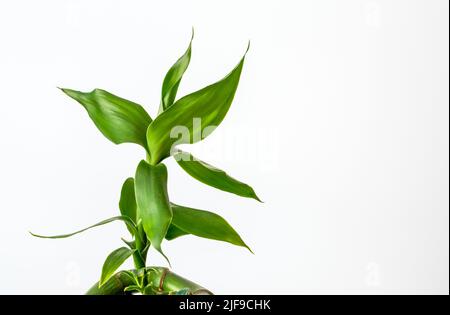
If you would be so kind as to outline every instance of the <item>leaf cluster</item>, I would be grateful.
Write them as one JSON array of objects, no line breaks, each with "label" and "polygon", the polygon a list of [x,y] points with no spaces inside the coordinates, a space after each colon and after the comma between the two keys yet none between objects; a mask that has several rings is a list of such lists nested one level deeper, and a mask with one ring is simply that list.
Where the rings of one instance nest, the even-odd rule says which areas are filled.
[{"label": "leaf cluster", "polygon": [[[169,69],[163,81],[161,92],[161,99],[157,117],[153,120],[143,106],[132,101],[122,98],[102,89],[95,89],[89,92],[85,92],[64,88],[60,89],[67,95],[82,105],[97,128],[104,136],[115,144],[132,143],[139,145],[144,149],[146,158],[139,162],[135,174],[124,181],[121,192],[119,203],[120,216],[113,217],[81,230],[68,234],[52,236],[32,235],[44,238],[65,238],[114,221],[123,221],[131,236],[131,241],[123,239],[126,246],[117,249],[110,253],[104,262],[99,283],[100,287],[109,280],[124,261],[132,256],[137,270],[142,270],[146,265],[147,252],[151,246],[163,255],[162,244],[164,240],[172,240],[185,235],[190,235],[225,242],[250,249],[235,230],[224,218],[212,212],[179,205],[170,202],[167,189],[168,172],[163,160],[172,157],[185,172],[202,183],[226,192],[260,201],[255,192],[250,186],[232,177],[225,172],[177,148],[178,144],[190,144],[203,140],[221,123],[228,111],[235,95],[244,63],[246,52],[235,67],[222,79],[204,88],[177,99],[177,92],[184,74],[190,64],[192,49],[192,37],[187,50]],[[155,290],[146,280],[145,274],[129,273],[134,284],[126,290],[150,294]],[[182,289],[178,294],[184,294]],[[196,119],[201,122],[195,124]]]}]

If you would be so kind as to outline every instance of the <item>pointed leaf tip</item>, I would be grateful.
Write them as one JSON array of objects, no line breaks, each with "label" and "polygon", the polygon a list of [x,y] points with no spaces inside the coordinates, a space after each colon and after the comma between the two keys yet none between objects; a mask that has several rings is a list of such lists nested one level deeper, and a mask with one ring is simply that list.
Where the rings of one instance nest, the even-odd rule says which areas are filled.
[{"label": "pointed leaf tip", "polygon": [[[122,215],[129,217],[135,224],[137,220],[136,214],[137,210],[136,200],[135,199],[134,178],[130,177],[125,180],[122,186],[120,198],[119,203],[119,208]],[[134,231],[127,225],[127,227],[133,236]]]},{"label": "pointed leaf tip", "polygon": [[194,31],[192,28],[192,33],[188,48],[185,52],[172,66],[168,71],[165,76],[163,82],[161,94],[161,101],[159,110],[158,114],[162,113],[167,109],[174,103],[179,86],[182,78],[189,65],[191,57],[192,43],[194,36]]},{"label": "pointed leaf tip", "polygon": [[265,202],[261,200],[253,190],[253,194],[252,198],[261,203],[263,203]]}]

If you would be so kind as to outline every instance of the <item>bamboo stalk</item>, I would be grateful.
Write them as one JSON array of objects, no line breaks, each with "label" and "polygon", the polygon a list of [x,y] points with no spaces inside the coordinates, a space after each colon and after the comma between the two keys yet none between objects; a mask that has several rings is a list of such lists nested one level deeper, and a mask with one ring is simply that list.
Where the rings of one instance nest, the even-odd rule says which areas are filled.
[{"label": "bamboo stalk", "polygon": [[[146,271],[148,282],[155,290],[157,292],[161,294],[167,294],[184,289],[188,289],[191,295],[212,295],[213,293],[201,286],[174,273],[167,268],[163,267],[147,267]],[[126,287],[134,284],[131,278],[122,271],[117,273],[106,282],[102,287],[98,288],[98,282],[91,287],[86,293],[86,295],[123,295],[127,293],[123,291]],[[132,272],[136,272],[136,270],[129,270]]]}]

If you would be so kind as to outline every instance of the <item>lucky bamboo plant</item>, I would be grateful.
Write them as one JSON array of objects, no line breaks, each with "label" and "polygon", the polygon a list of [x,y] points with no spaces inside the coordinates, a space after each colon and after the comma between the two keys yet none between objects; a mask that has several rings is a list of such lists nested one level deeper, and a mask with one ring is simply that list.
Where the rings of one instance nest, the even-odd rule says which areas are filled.
[{"label": "lucky bamboo plant", "polygon": [[[60,88],[64,93],[82,105],[96,126],[104,136],[116,144],[133,143],[140,145],[144,150],[145,158],[138,164],[135,175],[125,180],[122,187],[119,205],[120,215],[105,220],[74,233],[52,236],[32,235],[37,237],[57,239],[69,237],[95,227],[119,220],[124,222],[132,238],[131,242],[122,238],[126,246],[114,250],[106,259],[102,268],[100,279],[86,294],[125,294],[129,293],[156,294],[212,294],[208,290],[171,272],[168,268],[147,266],[147,252],[151,246],[169,260],[164,254],[161,245],[164,239],[171,240],[189,234],[209,239],[223,241],[250,249],[232,227],[220,216],[211,212],[178,205],[169,201],[167,186],[168,175],[166,167],[163,163],[164,159],[173,156],[184,171],[201,182],[221,190],[241,196],[259,200],[253,189],[248,185],[233,178],[223,171],[195,158],[191,154],[177,149],[177,144],[189,144],[197,142],[207,137],[224,118],[233,100],[238,84],[247,51],[234,69],[220,81],[176,100],[177,91],[191,58],[192,37],[187,50],[168,71],[163,81],[160,106],[157,117],[153,120],[140,104],[118,97],[102,89],[95,89],[90,92],[80,92],[72,89]],[[132,257],[135,266],[133,270],[116,271],[127,259]]]}]

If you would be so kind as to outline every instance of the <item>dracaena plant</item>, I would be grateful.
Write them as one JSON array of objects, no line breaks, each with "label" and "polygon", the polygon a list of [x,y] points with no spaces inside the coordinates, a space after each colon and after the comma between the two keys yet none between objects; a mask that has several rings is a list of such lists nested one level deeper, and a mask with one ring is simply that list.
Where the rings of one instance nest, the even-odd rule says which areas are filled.
[{"label": "dracaena plant", "polygon": [[[185,172],[202,183],[236,195],[259,200],[253,189],[248,185],[231,177],[225,172],[194,157],[189,153],[176,149],[177,144],[190,144],[204,139],[220,124],[229,109],[237,89],[246,53],[232,71],[221,80],[204,88],[176,100],[177,91],[183,76],[191,61],[192,38],[187,50],[168,71],[163,81],[160,105],[157,117],[153,120],[142,106],[101,89],[95,89],[90,92],[82,92],[65,88],[60,89],[67,95],[82,105],[100,132],[115,144],[134,143],[143,147],[145,158],[138,164],[134,176],[126,179],[123,184],[118,206],[121,214],[105,220],[84,229],[68,234],[52,236],[32,235],[37,237],[57,239],[69,237],[93,228],[115,221],[123,221],[130,234],[131,240],[122,239],[125,245],[115,250],[107,256],[102,268],[100,279],[86,294],[124,294],[128,292],[147,294],[211,294],[208,290],[171,272],[168,268],[163,267],[147,266],[147,254],[150,247],[154,248],[168,260],[163,251],[162,244],[164,240],[172,240],[185,235],[193,235],[204,238],[226,242],[249,249],[237,232],[220,216],[212,212],[179,205],[169,201],[167,187],[168,173],[163,161],[172,156]],[[135,269],[117,271],[128,258],[133,258]]]}]

